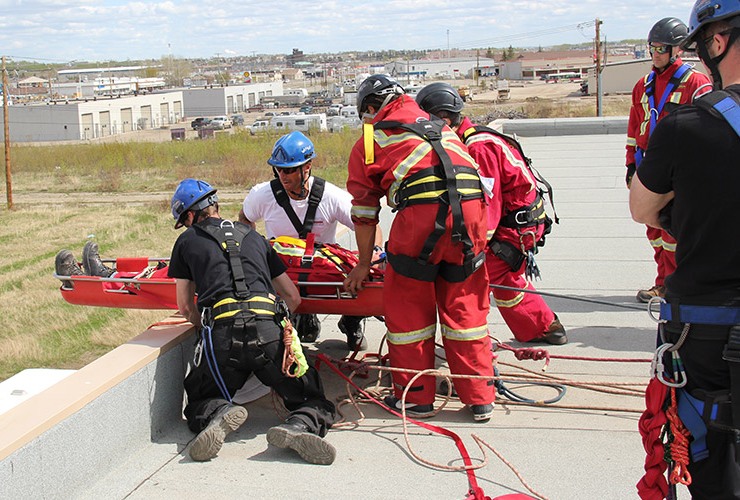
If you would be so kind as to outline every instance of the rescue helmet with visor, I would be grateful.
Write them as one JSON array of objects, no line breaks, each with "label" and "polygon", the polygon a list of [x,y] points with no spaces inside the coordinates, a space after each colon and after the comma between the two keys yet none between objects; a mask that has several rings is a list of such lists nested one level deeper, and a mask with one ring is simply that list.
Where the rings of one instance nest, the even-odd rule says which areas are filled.
[{"label": "rescue helmet with visor", "polygon": [[405,93],[403,87],[396,81],[388,75],[380,74],[370,76],[363,81],[358,88],[357,97],[357,109],[360,116],[366,113],[369,105],[374,105],[376,112],[378,111],[395,97]]},{"label": "rescue helmet with visor", "polygon": [[689,21],[689,31],[687,36],[682,43],[681,47],[686,50],[698,50],[697,42],[701,41],[699,36],[702,31],[707,25],[722,20],[724,20],[734,27],[733,31],[740,29],[740,0],[697,0],[692,9]]},{"label": "rescue helmet with visor", "polygon": [[188,211],[199,211],[218,202],[217,190],[205,181],[195,179],[191,178],[187,178],[180,182],[176,189],[171,201],[171,209],[173,217],[176,220],[175,229],[181,228]]},{"label": "rescue helmet with visor", "polygon": [[418,93],[416,97],[417,104],[426,112],[437,115],[439,111],[446,111],[454,113],[460,113],[464,106],[464,102],[457,90],[453,88],[450,84],[442,82],[434,82],[423,87]]}]

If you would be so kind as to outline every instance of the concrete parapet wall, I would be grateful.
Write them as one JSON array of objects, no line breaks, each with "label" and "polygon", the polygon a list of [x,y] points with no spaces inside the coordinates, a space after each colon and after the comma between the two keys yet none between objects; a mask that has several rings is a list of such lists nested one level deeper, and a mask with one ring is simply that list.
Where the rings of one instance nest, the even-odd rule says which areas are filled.
[{"label": "concrete parapet wall", "polygon": [[628,117],[610,117],[592,118],[588,117],[543,119],[527,119],[515,120],[501,119],[493,121],[489,126],[509,135],[515,134],[524,137],[560,136],[571,135],[616,134],[625,134],[627,130]]},{"label": "concrete parapet wall", "polygon": [[183,388],[182,383],[192,351],[192,342],[182,342],[193,335],[193,326],[175,317],[153,327],[56,384],[0,416],[0,499],[34,498],[69,498],[81,496],[88,486],[117,465],[123,459],[137,453],[165,433],[166,429],[182,419]]}]

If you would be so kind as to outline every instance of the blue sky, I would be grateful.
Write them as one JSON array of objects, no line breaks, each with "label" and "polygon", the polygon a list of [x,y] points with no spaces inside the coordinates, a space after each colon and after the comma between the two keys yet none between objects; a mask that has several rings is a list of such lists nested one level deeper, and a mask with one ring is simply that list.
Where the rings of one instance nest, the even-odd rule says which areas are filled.
[{"label": "blue sky", "polygon": [[0,0],[0,54],[16,59],[62,62],[77,60],[99,61],[156,58],[171,54],[176,57],[202,57],[289,53],[294,47],[309,53],[361,50],[448,48],[463,48],[549,45],[588,42],[594,38],[593,22],[597,17],[603,21],[602,32],[606,39],[645,38],[652,25],[665,16],[675,16],[687,22],[693,0],[663,0],[659,2],[623,0],[374,0],[365,2],[357,0],[284,0],[259,2],[240,0],[131,1],[125,0]]}]

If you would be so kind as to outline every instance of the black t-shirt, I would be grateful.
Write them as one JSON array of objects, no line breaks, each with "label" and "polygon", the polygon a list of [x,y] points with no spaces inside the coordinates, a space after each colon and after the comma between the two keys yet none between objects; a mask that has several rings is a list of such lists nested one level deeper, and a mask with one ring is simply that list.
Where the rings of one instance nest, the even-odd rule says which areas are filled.
[{"label": "black t-shirt", "polygon": [[[168,273],[168,277],[191,280],[195,283],[199,309],[213,306],[218,299],[234,294],[235,290],[227,256],[214,239],[196,228],[190,227],[178,237],[173,248]],[[286,271],[285,266],[267,240],[255,231],[251,230],[244,239],[241,245],[240,255],[248,289],[253,293],[275,293],[271,281]],[[209,218],[203,222],[209,225],[219,226],[223,219]]]},{"label": "black t-shirt", "polygon": [[[740,299],[740,232],[737,221],[740,180],[740,138],[727,121],[693,105],[681,107],[660,121],[651,136],[647,152],[636,174],[645,187],[654,193],[663,194],[674,190],[675,196],[671,216],[671,229],[677,240],[676,254],[677,270],[666,279],[668,298],[680,298],[684,303],[715,304]],[[724,89],[740,95],[740,85],[734,85]]]}]

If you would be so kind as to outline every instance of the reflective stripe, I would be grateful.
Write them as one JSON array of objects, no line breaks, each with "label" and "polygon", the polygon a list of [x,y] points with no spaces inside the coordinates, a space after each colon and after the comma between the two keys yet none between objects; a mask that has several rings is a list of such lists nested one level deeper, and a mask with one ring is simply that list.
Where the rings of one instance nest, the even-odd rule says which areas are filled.
[{"label": "reflective stripe", "polygon": [[463,330],[456,330],[441,324],[441,330],[442,336],[450,340],[465,341],[472,341],[487,337],[488,333],[487,325],[472,328]]},{"label": "reflective stripe", "polygon": [[682,96],[681,92],[673,92],[669,98],[669,102],[675,103],[677,104],[681,104],[681,96]]},{"label": "reflective stripe", "polygon": [[676,248],[676,243],[669,243],[664,240],[662,246],[664,250],[670,252],[674,252],[675,254]]},{"label": "reflective stripe", "polygon": [[501,138],[488,133],[473,134],[466,142],[467,146],[480,142],[490,141],[496,144],[497,148],[504,153],[504,155],[509,163],[519,169],[530,184],[529,193],[536,188],[536,182],[533,178],[529,169],[524,160],[516,157],[508,142]]},{"label": "reflective stripe", "polygon": [[[245,309],[258,315],[274,316],[275,315],[274,311],[261,309],[249,308]],[[220,314],[214,317],[214,321],[231,317],[235,315],[241,311],[239,310],[234,310],[224,313]]]},{"label": "reflective stripe", "polygon": [[495,233],[495,229],[488,229],[487,231],[486,238],[487,236],[487,241],[491,239],[494,235]]},{"label": "reflective stripe", "polygon": [[649,241],[652,247],[655,248],[662,248],[663,246],[663,242],[662,237],[658,237],[657,239],[650,239]]},{"label": "reflective stripe", "polygon": [[[235,304],[239,303],[243,304],[266,303],[274,306],[274,300],[266,297],[254,296],[246,300],[239,300],[232,298],[225,298],[216,303],[212,308],[214,312],[220,307],[231,304]],[[245,307],[243,310],[245,309],[259,315],[274,316],[275,314],[274,310],[262,309],[251,307]],[[240,312],[240,309],[234,309],[214,316],[213,321],[230,317],[231,317]]]},{"label": "reflective stripe", "polygon": [[419,330],[408,332],[398,332],[396,333],[388,331],[387,334],[387,339],[390,344],[399,345],[405,345],[414,343],[429,339],[434,337],[436,330],[436,324],[431,325]]},{"label": "reflective stripe", "polygon": [[523,299],[525,295],[525,292],[520,292],[513,298],[509,300],[501,300],[494,297],[497,307],[512,308],[519,304]]},{"label": "reflective stripe", "polygon": [[627,137],[627,143],[626,141],[627,146],[629,146],[636,147],[637,145],[636,139],[632,137]]},{"label": "reflective stripe", "polygon": [[363,142],[365,153],[365,163],[366,165],[374,163],[374,126],[370,123],[363,123]]},{"label": "reflective stripe", "polygon": [[352,217],[360,218],[373,219],[377,220],[380,211],[380,207],[362,206],[352,206],[350,212]]}]

